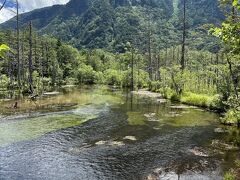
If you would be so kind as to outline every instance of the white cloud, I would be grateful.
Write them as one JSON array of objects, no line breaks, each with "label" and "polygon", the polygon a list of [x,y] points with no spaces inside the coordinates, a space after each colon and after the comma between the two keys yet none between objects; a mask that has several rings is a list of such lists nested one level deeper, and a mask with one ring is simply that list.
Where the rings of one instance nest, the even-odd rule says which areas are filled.
[{"label": "white cloud", "polygon": [[[20,13],[21,12],[26,12],[30,11],[34,9],[50,6],[54,5],[55,4],[65,4],[70,1],[68,0],[19,0]],[[0,11],[0,23],[4,22],[8,20],[13,17],[14,17],[14,13],[9,10],[13,10],[12,8],[6,7]],[[10,0],[13,2],[15,2],[15,0]]]},{"label": "white cloud", "polygon": [[3,8],[0,12],[0,23],[4,22],[9,19],[15,16],[15,13],[11,11],[15,11],[14,10],[13,8]]},{"label": "white cloud", "polygon": [[55,4],[65,4],[70,0],[19,0],[20,6],[22,10],[26,12],[27,11],[34,10],[32,9],[40,8],[48,6],[51,6]]}]

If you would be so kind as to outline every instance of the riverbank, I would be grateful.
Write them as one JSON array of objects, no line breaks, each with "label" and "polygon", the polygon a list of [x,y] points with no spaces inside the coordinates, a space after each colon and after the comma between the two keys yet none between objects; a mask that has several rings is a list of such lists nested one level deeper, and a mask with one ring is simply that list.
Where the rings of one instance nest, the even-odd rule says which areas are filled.
[{"label": "riverbank", "polygon": [[231,97],[228,101],[229,102],[224,102],[222,101],[222,97],[218,94],[212,95],[204,94],[200,94],[189,92],[184,92],[180,95],[176,94],[176,92],[171,89],[167,88],[168,89],[150,88],[152,89],[144,90],[139,90],[142,91],[148,91],[152,92],[157,93],[162,97],[166,99],[170,100],[173,102],[179,102],[186,105],[194,106],[202,108],[207,110],[216,112],[222,114],[224,114],[222,118],[221,119],[221,124],[228,126],[235,126],[239,127],[240,125],[240,111],[239,100],[235,98],[235,99]]},{"label": "riverbank", "polygon": [[134,94],[151,97],[151,98],[155,98],[164,100],[169,100],[174,102],[179,102],[185,105],[193,106],[206,109],[207,110],[209,110],[217,112],[221,112],[223,111],[220,104],[220,99],[218,95],[214,96],[210,96],[201,94],[187,93],[183,93],[183,95],[182,96],[178,96],[173,93],[169,92],[170,93],[163,93],[151,91],[145,89],[141,89],[137,91],[133,91],[133,95]]}]

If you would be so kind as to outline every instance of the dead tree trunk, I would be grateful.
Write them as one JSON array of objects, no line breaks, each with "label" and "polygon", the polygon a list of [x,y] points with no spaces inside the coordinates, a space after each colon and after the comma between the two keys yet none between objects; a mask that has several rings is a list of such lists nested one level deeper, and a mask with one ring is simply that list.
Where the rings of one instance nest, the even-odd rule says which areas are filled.
[{"label": "dead tree trunk", "polygon": [[185,67],[185,53],[186,37],[186,0],[183,0],[183,27],[182,42],[182,48],[181,63],[181,70],[184,71]]},{"label": "dead tree trunk", "polygon": [[238,94],[237,86],[238,87],[237,77],[235,77],[235,75],[233,71],[232,64],[232,63],[228,56],[227,55],[227,60],[228,66],[230,73],[230,74],[232,81],[234,89],[234,92],[237,98],[239,97]]},{"label": "dead tree trunk", "polygon": [[16,0],[17,15],[16,19],[17,17],[17,72],[18,86],[19,92],[21,88],[21,71],[20,56],[20,38],[19,23],[19,5],[18,0]]},{"label": "dead tree trunk", "polygon": [[131,54],[132,52],[131,63],[131,91],[134,91],[134,50],[132,46],[132,50]]},{"label": "dead tree trunk", "polygon": [[32,75],[33,71],[32,62],[32,23],[30,20],[29,27],[29,61],[28,66],[29,64],[29,90],[32,95],[33,92],[33,80]]}]

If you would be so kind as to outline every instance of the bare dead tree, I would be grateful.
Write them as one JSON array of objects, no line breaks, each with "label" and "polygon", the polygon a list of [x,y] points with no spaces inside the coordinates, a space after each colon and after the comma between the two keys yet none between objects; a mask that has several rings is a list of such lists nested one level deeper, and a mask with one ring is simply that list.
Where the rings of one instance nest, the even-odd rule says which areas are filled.
[{"label": "bare dead tree", "polygon": [[185,54],[186,38],[186,1],[188,0],[183,0],[183,27],[182,42],[182,47],[181,62],[181,70],[184,71],[185,67]]},{"label": "bare dead tree", "polygon": [[19,22],[19,5],[18,0],[16,0],[17,17],[17,62],[18,74],[17,72],[18,85],[19,91],[21,88],[21,70],[20,55],[20,37]]},{"label": "bare dead tree", "polygon": [[29,66],[29,90],[32,94],[33,92],[33,80],[32,75],[33,71],[32,60],[32,47],[33,49],[32,45],[33,47],[32,38],[32,23],[30,20],[29,27],[29,64],[28,62]]}]

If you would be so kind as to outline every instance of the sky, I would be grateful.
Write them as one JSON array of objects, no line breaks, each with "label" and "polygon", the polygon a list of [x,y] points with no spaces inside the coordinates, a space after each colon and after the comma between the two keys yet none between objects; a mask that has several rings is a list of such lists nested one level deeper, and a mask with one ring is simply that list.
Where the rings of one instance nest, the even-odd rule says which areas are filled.
[{"label": "sky", "polygon": [[[18,0],[19,2],[19,9],[20,13],[27,12],[35,9],[44,7],[49,6],[56,4],[65,4],[70,0]],[[15,16],[15,13],[11,11],[16,11],[16,5],[15,0],[7,0],[7,2],[5,6],[0,12],[0,23],[4,22],[11,18]],[[4,1],[5,0],[0,0],[0,5],[2,5]]]}]

